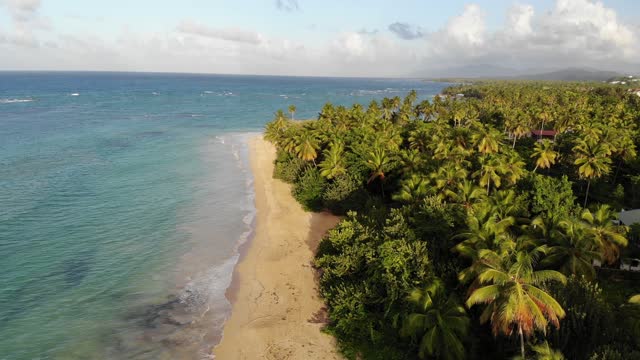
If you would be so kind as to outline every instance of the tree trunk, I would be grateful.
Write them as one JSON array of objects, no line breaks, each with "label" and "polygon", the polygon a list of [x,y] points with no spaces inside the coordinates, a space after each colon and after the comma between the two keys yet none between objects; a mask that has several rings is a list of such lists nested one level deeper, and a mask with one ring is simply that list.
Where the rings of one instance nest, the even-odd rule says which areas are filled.
[{"label": "tree trunk", "polygon": [[487,188],[487,195],[489,195],[490,187],[490,181],[488,181]]},{"label": "tree trunk", "polygon": [[586,208],[587,202],[590,186],[590,180],[588,180],[588,184],[585,196],[585,198],[583,207]]},{"label": "tree trunk", "polygon": [[540,133],[538,139],[541,139],[542,135],[542,131],[544,130],[544,121],[543,119],[541,126]]},{"label": "tree trunk", "polygon": [[516,137],[514,133],[513,138],[514,138],[513,141],[512,149],[514,149],[516,144],[517,137]]},{"label": "tree trunk", "polygon": [[520,343],[522,360],[525,360],[525,351],[524,342],[524,338],[521,325],[519,325],[519,331]]},{"label": "tree trunk", "polygon": [[616,183],[617,177],[621,166],[623,161],[621,158],[618,163],[614,177],[613,182],[614,186]]},{"label": "tree trunk", "polygon": [[533,170],[534,174],[535,173],[538,167],[537,163]]}]

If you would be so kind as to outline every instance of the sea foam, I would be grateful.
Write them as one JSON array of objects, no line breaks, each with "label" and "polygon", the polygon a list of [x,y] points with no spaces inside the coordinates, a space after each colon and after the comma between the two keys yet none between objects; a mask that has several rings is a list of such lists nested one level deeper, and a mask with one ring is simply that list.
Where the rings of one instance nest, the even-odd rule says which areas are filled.
[{"label": "sea foam", "polygon": [[19,103],[23,103],[35,101],[32,99],[12,99],[6,98],[8,99],[0,99],[0,104]]}]

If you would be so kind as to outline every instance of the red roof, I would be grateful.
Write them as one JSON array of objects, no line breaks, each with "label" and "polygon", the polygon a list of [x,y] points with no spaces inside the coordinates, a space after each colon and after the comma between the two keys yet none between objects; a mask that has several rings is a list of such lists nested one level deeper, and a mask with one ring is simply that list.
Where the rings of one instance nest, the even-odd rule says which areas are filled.
[{"label": "red roof", "polygon": [[532,130],[531,133],[532,135],[537,136],[554,136],[558,133],[554,130],[541,130],[543,131],[537,130]]}]

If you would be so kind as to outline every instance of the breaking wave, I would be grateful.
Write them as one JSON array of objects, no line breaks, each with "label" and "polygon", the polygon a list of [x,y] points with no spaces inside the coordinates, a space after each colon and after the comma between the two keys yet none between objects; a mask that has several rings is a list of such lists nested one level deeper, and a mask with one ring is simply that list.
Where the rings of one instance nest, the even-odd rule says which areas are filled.
[{"label": "breaking wave", "polygon": [[13,99],[7,98],[5,99],[0,99],[0,104],[19,103],[23,103],[35,101],[32,99]]}]

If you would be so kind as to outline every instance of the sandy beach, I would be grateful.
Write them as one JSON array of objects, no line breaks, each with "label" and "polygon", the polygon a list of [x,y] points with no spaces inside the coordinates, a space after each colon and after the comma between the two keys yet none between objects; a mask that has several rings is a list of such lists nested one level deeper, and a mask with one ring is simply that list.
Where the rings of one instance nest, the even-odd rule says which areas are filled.
[{"label": "sandy beach", "polygon": [[335,341],[331,336],[320,332],[323,325],[318,319],[322,317],[323,301],[318,297],[314,271],[311,264],[317,244],[325,233],[338,222],[338,218],[329,214],[313,214],[304,211],[290,194],[290,185],[272,178],[275,148],[259,136],[250,140],[249,149],[251,166],[254,176],[257,209],[256,234],[236,269],[231,297],[233,302],[232,313],[225,325],[222,342],[214,349],[215,358],[224,360],[241,359],[341,359],[335,350]]}]

